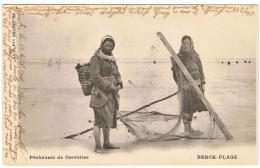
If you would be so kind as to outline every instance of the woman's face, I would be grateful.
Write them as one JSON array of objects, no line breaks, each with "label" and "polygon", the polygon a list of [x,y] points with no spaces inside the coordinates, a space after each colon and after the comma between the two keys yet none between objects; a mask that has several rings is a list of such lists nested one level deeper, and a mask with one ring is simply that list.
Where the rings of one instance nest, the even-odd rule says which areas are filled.
[{"label": "woman's face", "polygon": [[109,41],[106,41],[102,46],[102,48],[101,49],[104,54],[109,55],[110,55],[113,49],[113,43]]},{"label": "woman's face", "polygon": [[184,51],[189,51],[191,44],[190,39],[184,39],[183,42],[183,47]]}]

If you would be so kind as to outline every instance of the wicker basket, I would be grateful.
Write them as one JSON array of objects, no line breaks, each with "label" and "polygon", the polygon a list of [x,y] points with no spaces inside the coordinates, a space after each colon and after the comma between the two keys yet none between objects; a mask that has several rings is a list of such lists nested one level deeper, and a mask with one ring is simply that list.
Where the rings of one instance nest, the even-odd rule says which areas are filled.
[{"label": "wicker basket", "polygon": [[87,96],[91,95],[92,89],[92,84],[90,74],[90,67],[89,63],[82,65],[80,65],[79,62],[75,68],[77,70],[78,74],[78,76],[80,83],[81,84],[84,95]]}]

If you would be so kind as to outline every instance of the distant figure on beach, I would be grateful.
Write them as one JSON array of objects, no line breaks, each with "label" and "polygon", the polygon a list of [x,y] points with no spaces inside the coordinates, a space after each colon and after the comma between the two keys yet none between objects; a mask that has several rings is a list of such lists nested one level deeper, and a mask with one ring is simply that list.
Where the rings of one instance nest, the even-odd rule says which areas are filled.
[{"label": "distant figure on beach", "polygon": [[247,63],[246,59],[244,62],[245,63]]},{"label": "distant figure on beach", "polygon": [[237,64],[240,62],[236,61]]},{"label": "distant figure on beach", "polygon": [[156,63],[155,59],[153,63],[156,64]]},{"label": "distant figure on beach", "polygon": [[230,65],[230,61],[228,61],[228,65]]},{"label": "distant figure on beach", "polygon": [[[193,115],[196,111],[200,112],[203,111],[207,111],[207,109],[203,103],[199,98],[197,94],[184,76],[184,75],[179,69],[174,60],[172,69],[173,73],[173,77],[178,86],[179,94],[180,94],[181,102],[180,101],[182,111],[181,112],[183,115],[184,131],[184,135],[192,135],[199,136],[203,133],[202,132],[198,130],[194,130],[191,125],[192,123]],[[189,36],[184,36],[181,41],[181,43],[180,52],[177,54],[180,59],[202,92],[204,95],[205,87],[204,89],[205,82],[205,78],[204,76],[202,64],[198,54],[194,49],[194,44],[192,38]]]},{"label": "distant figure on beach", "polygon": [[251,63],[249,60],[248,63]]},{"label": "distant figure on beach", "polygon": [[[115,58],[112,52],[115,46],[115,40],[110,36],[106,36],[102,39],[100,47],[95,53],[90,62],[90,67],[91,79],[93,86],[91,98],[90,103],[90,107],[93,108],[95,117],[94,121],[94,125],[93,129],[96,146],[94,151],[102,154],[109,153],[105,149],[121,149],[118,146],[111,144],[109,138],[110,132],[110,128],[117,128],[117,113],[119,106],[119,100],[118,102],[119,96],[118,91],[124,86],[121,80],[121,76],[118,69]],[[103,147],[101,146],[100,137],[100,128],[102,128],[104,141]]]},{"label": "distant figure on beach", "polygon": [[222,61],[221,63],[223,64],[225,62]]}]

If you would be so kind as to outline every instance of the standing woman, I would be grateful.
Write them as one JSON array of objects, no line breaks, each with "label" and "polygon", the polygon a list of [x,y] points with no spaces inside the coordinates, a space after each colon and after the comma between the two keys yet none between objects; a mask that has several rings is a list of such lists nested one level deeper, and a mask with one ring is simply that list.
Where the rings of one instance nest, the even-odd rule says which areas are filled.
[{"label": "standing woman", "polygon": [[[98,153],[102,153],[103,154],[108,152],[103,149],[119,149],[121,148],[110,143],[109,136],[110,132],[110,128],[117,128],[117,111],[119,107],[119,100],[118,102],[119,96],[118,92],[123,86],[120,74],[116,63],[116,59],[114,57],[112,52],[115,46],[115,40],[110,36],[106,36],[102,39],[100,47],[95,53],[90,62],[90,66],[91,80],[93,84],[92,95],[91,94],[90,107],[94,109],[95,118],[94,125],[93,129],[96,146],[94,151]],[[103,132],[104,143],[102,148],[100,140],[100,128],[102,128]]]},{"label": "standing woman", "polygon": [[[191,126],[193,115],[196,111],[200,112],[203,111],[207,111],[207,109],[200,99],[195,91],[189,83],[185,76],[184,75],[178,67],[174,61],[173,62],[173,68],[172,66],[173,76],[175,81],[178,85],[179,95],[180,93],[181,109],[181,113],[183,117],[184,129],[184,134],[187,135],[200,135],[203,133],[198,130],[194,130]],[[182,42],[181,46],[180,51],[177,55],[180,59],[204,95],[205,88],[204,87],[205,83],[205,79],[204,75],[201,61],[198,54],[194,49],[194,44],[192,38],[189,36],[184,36],[181,42]]]}]

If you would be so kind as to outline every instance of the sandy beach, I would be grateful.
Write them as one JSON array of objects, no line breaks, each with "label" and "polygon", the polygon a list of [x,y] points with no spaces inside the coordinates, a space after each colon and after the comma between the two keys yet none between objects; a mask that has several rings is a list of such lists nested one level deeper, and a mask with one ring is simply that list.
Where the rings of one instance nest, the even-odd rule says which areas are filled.
[{"label": "sandy beach", "polygon": [[[26,116],[22,117],[21,124],[26,131],[22,138],[23,142],[30,151],[51,150],[67,152],[85,151],[89,155],[93,157],[97,155],[93,151],[95,146],[92,131],[84,134],[73,139],[64,139],[64,137],[72,134],[77,133],[92,127],[94,117],[92,109],[88,107],[90,98],[83,95],[78,79],[75,68],[77,61],[64,63],[48,65],[47,63],[40,63],[30,62],[26,63],[24,81],[21,85],[24,95],[20,109]],[[209,61],[203,63],[207,83],[205,95],[235,139],[231,141],[227,141],[216,125],[212,136],[218,139],[197,140],[199,139],[186,139],[158,142],[152,142],[138,143],[135,138],[119,120],[118,124],[118,128],[111,131],[111,142],[115,143],[121,146],[121,150],[110,151],[111,155],[121,153],[124,155],[136,155],[143,150],[170,150],[174,149],[182,150],[203,148],[216,150],[229,147],[250,146],[254,147],[256,142],[256,66],[255,60],[250,64],[241,63],[228,65],[223,64],[219,61]],[[124,84],[124,88],[120,92],[120,111],[131,111],[136,109],[155,100],[162,98],[176,91],[177,87],[172,78],[170,62],[166,60],[155,64],[152,62],[126,62],[118,63]],[[156,111],[166,114],[178,114],[178,105],[177,96],[154,105],[145,109],[148,111]],[[195,129],[200,129],[206,134],[210,135],[212,126],[208,112],[196,113],[193,125]],[[160,121],[150,122],[155,131],[166,132],[172,128],[176,122],[176,119],[171,121]],[[134,86],[128,82],[130,79]],[[135,66],[135,70],[130,68]],[[178,130],[182,131],[183,127]]]},{"label": "sandy beach", "polygon": [[[258,100],[258,40],[259,29],[258,20],[259,6],[253,4],[247,5],[243,4],[215,5],[203,4],[183,5],[169,4],[159,5],[149,4],[124,4],[96,5],[92,4],[20,5],[15,4],[3,5],[3,92],[3,163],[10,165],[67,165],[192,165],[254,165],[258,163],[258,133],[259,129]],[[210,115],[208,111],[193,114],[192,128],[204,132],[199,138],[183,137],[177,140],[153,141],[141,141],[141,139],[154,137],[169,132],[176,124],[180,115],[179,99],[177,95],[148,107],[130,116],[132,126],[139,127],[138,131],[142,136],[138,137],[122,118],[118,122],[118,127],[110,131],[110,142],[120,146],[121,150],[109,150],[109,154],[103,155],[94,152],[95,144],[92,130],[72,139],[63,138],[92,128],[94,121],[94,112],[89,106],[91,96],[84,96],[75,67],[79,63],[88,63],[95,51],[102,47],[106,34],[114,38],[113,53],[119,70],[121,74],[124,87],[119,91],[120,99],[119,116],[177,92],[178,88],[173,78],[170,56],[174,56],[182,49],[184,44],[182,38],[187,35],[191,37],[192,45],[190,49],[198,53],[202,64],[206,82],[205,89],[205,96],[233,137],[233,140],[227,140]],[[174,134],[180,136],[184,129],[182,122]],[[201,159],[200,156],[215,156],[219,159]],[[146,115],[152,113],[156,115]]]}]

